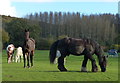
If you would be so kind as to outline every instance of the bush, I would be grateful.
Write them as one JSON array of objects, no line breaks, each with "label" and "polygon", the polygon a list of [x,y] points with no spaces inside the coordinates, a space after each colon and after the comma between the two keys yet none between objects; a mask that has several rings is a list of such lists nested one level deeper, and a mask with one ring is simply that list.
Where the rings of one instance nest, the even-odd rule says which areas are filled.
[{"label": "bush", "polygon": [[43,50],[48,50],[53,42],[54,42],[54,39],[50,38],[46,39],[48,38],[40,38],[38,42],[36,44],[37,48],[36,46],[36,49]]},{"label": "bush", "polygon": [[57,38],[60,39],[61,39],[69,36],[66,35],[61,35]]}]

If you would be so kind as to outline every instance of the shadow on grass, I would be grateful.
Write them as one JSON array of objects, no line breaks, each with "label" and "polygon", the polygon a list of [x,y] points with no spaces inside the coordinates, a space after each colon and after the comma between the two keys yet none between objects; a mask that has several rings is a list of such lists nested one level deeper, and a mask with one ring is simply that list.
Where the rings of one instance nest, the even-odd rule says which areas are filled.
[{"label": "shadow on grass", "polygon": [[[84,72],[78,71],[70,70],[68,71],[61,71],[64,72],[72,72],[85,73],[96,73],[98,72],[87,71],[88,72]],[[62,72],[60,71],[38,71],[41,72]],[[101,71],[97,71],[99,72]]]}]

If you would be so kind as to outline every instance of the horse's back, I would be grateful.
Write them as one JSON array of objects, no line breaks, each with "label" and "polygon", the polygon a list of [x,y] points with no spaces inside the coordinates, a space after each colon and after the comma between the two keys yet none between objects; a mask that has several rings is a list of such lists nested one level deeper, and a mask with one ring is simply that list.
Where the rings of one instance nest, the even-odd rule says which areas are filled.
[{"label": "horse's back", "polygon": [[70,41],[68,46],[70,46],[68,48],[70,53],[76,55],[80,55],[84,54],[88,52],[91,54],[93,54],[95,51],[95,46],[96,44],[93,40],[89,39],[84,39],[80,38],[80,39],[73,38],[69,38]]},{"label": "horse's back", "polygon": [[18,47],[17,50],[22,50],[22,47]]},{"label": "horse's back", "polygon": [[13,44],[11,44],[7,46],[6,51],[9,53],[13,53],[13,52],[15,48]]},{"label": "horse's back", "polygon": [[84,43],[82,39],[78,39],[67,37],[65,38],[64,38],[60,40],[59,41],[57,48],[60,52],[61,50],[61,53],[67,55],[71,54],[75,55],[79,55],[83,52],[85,48],[84,47]]},{"label": "horse's back", "polygon": [[68,45],[68,48],[70,49],[68,49],[70,53],[75,55],[79,55],[83,52],[85,48],[84,45],[84,41],[81,39],[71,38],[69,39],[70,41]]},{"label": "horse's back", "polygon": [[17,49],[17,53],[20,54],[22,54],[23,53],[22,48],[23,47],[18,47]]},{"label": "horse's back", "polygon": [[84,40],[82,39],[70,38],[69,37],[70,43],[70,45],[81,46],[79,45],[83,46],[84,44]]},{"label": "horse's back", "polygon": [[95,41],[91,39],[83,38],[79,38],[81,39],[66,37],[68,38],[64,38],[60,40],[59,41],[57,48],[59,50],[63,53],[66,54],[81,55],[89,53],[87,54],[93,54],[99,52],[97,51],[101,51],[100,45]]}]

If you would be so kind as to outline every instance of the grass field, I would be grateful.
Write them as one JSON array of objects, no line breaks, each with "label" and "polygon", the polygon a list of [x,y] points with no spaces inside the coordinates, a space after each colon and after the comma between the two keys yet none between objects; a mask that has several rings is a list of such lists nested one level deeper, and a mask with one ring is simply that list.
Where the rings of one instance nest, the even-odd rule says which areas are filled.
[{"label": "grass field", "polygon": [[59,70],[57,68],[57,64],[55,64],[51,65],[49,62],[49,57],[48,59],[49,51],[43,50],[37,50],[35,51],[34,62],[34,67],[27,69],[29,68],[23,68],[23,63],[14,63],[8,64],[7,61],[7,56],[5,50],[3,50],[2,57],[2,81],[118,81],[118,58],[112,57],[109,58],[108,62],[107,71],[105,72],[100,72],[100,68],[99,67],[99,71],[95,73],[91,72],[91,62],[89,61],[87,65],[87,68],[89,72],[80,72],[81,64],[82,64],[83,56],[71,56],[67,57],[67,60],[66,65],[65,65],[68,70],[68,72],[59,72]]}]

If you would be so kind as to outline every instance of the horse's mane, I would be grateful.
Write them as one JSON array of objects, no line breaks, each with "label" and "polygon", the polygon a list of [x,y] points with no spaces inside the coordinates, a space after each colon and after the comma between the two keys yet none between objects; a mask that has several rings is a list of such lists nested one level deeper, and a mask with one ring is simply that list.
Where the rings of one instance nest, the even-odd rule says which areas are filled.
[{"label": "horse's mane", "polygon": [[68,42],[72,40],[82,40],[84,43],[89,44],[90,44],[96,47],[97,48],[102,46],[98,45],[100,44],[98,43],[94,40],[90,38],[74,38],[70,37],[66,37],[60,40],[67,40]]},{"label": "horse's mane", "polygon": [[89,44],[93,46],[93,47],[97,49],[101,48],[102,49],[100,45],[98,44],[100,43],[98,43],[94,40],[90,38],[75,38],[67,37],[62,39],[67,39],[68,41],[75,40],[81,40],[85,43],[83,44]]},{"label": "horse's mane", "polygon": [[31,41],[35,43],[35,40],[33,38],[29,38]]},{"label": "horse's mane", "polygon": [[70,37],[66,37],[62,39],[74,40],[82,40],[86,43],[89,44],[93,44],[91,43],[99,44],[97,42],[89,38],[74,38]]}]

